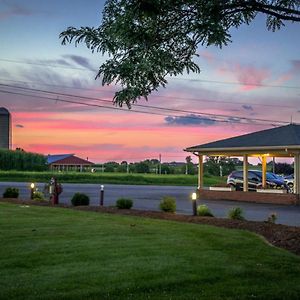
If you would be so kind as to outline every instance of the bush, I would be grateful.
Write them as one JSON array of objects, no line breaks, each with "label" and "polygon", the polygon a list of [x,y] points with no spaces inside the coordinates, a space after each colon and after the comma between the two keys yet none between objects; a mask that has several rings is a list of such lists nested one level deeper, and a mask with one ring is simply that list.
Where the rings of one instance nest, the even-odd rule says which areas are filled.
[{"label": "bush", "polygon": [[125,198],[119,198],[116,202],[116,204],[117,208],[122,209],[130,209],[133,205],[133,201],[131,199]]},{"label": "bush", "polygon": [[237,208],[233,208],[228,212],[228,216],[230,219],[239,220],[243,220],[245,219],[243,215],[243,210],[239,207],[235,207]]},{"label": "bush", "polygon": [[159,206],[162,211],[167,212],[173,212],[173,214],[176,210],[176,201],[174,197],[168,196],[166,196],[162,198],[162,201],[161,201]]},{"label": "bush", "polygon": [[72,198],[71,201],[72,205],[74,206],[89,205],[89,201],[90,201],[89,197],[85,194],[81,193],[75,193]]},{"label": "bush", "polygon": [[45,199],[45,197],[43,193],[38,191],[35,191],[33,194],[33,200],[42,201],[46,200]]},{"label": "bush", "polygon": [[18,198],[19,194],[19,190],[18,188],[8,187],[3,194],[3,198]]},{"label": "bush", "polygon": [[213,215],[209,208],[208,209],[207,205],[203,204],[204,205],[199,205],[197,208],[197,215],[200,216],[206,216],[213,217]]}]

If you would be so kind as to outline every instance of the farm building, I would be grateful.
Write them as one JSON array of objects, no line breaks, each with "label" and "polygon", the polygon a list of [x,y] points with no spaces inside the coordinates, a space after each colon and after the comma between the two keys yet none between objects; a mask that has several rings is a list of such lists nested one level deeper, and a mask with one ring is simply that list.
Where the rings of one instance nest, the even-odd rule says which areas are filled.
[{"label": "farm building", "polygon": [[80,172],[85,171],[89,171],[94,164],[95,163],[93,163],[89,161],[78,157],[73,154],[60,154],[58,155],[48,155],[47,158],[47,163],[49,166],[50,170],[63,171],[78,171]]}]

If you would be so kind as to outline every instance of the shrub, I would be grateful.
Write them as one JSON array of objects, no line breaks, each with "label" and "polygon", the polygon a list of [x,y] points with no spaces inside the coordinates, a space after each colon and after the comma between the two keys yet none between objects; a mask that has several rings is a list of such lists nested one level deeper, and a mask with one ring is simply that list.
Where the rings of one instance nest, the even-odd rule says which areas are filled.
[{"label": "shrub", "polygon": [[18,188],[8,187],[3,194],[3,198],[18,198],[19,194],[19,190]]},{"label": "shrub", "polygon": [[237,208],[233,208],[228,212],[228,216],[230,219],[239,220],[243,220],[245,219],[243,215],[243,210],[239,207],[235,207]]},{"label": "shrub", "polygon": [[74,206],[89,205],[90,198],[89,200],[89,198],[86,194],[82,193],[75,193],[72,198],[71,201],[72,205]]},{"label": "shrub", "polygon": [[275,224],[275,223],[277,219],[277,215],[274,211],[272,214],[271,212],[269,216],[268,217],[267,222],[270,223]]},{"label": "shrub", "polygon": [[167,212],[173,212],[173,214],[176,210],[176,201],[174,197],[168,196],[164,196],[161,201],[159,206],[162,211]]},{"label": "shrub", "polygon": [[122,209],[130,209],[133,205],[133,201],[131,199],[127,198],[119,198],[116,202],[116,204],[117,208]]},{"label": "shrub", "polygon": [[33,194],[33,200],[42,201],[46,200],[45,199],[45,197],[43,193],[38,191],[35,191]]},{"label": "shrub", "polygon": [[208,209],[207,205],[203,204],[204,205],[199,205],[197,208],[197,215],[200,216],[206,216],[213,217],[213,215],[209,208]]}]

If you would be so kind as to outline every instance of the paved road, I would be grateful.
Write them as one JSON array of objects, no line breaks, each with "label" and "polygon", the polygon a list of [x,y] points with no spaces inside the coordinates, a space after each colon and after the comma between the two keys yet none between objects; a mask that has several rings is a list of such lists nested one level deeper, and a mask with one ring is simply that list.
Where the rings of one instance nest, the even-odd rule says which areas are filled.
[{"label": "paved road", "polygon": [[[177,212],[184,214],[192,214],[192,204],[190,199],[191,194],[194,190],[194,187],[178,186],[152,186],[130,185],[118,185],[106,184],[104,190],[104,206],[114,205],[117,199],[121,197],[131,198],[134,202],[134,208],[138,209],[159,210],[158,206],[162,197],[168,195],[175,197],[177,205]],[[300,206],[289,206],[269,204],[263,204],[247,203],[231,201],[219,201],[203,200],[201,203],[208,205],[216,217],[226,217],[228,210],[237,206],[241,207],[244,211],[246,219],[264,221],[270,213],[276,212],[278,217],[277,223],[285,224],[289,225],[300,226]],[[60,202],[70,204],[70,199],[75,192],[81,192],[87,194],[90,198],[90,205],[99,205],[100,188],[100,184],[63,184],[64,191],[60,196]],[[16,187],[20,189],[20,198],[26,199],[30,197],[29,183],[0,182],[0,196],[7,187]],[[44,184],[39,182],[37,186],[39,190],[43,190]]]}]

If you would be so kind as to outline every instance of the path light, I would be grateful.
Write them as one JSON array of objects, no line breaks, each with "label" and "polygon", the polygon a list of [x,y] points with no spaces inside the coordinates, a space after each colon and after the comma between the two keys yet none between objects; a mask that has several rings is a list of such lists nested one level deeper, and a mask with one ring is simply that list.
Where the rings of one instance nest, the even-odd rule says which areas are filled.
[{"label": "path light", "polygon": [[197,194],[198,193],[194,192],[192,194],[192,199],[193,211],[193,215],[196,216],[197,214],[197,204],[196,202],[197,198]]},{"label": "path light", "polygon": [[104,198],[104,185],[101,185],[100,196],[100,206],[103,206]]},{"label": "path light", "polygon": [[35,188],[35,184],[33,183],[30,184],[31,195],[31,199],[33,199],[34,192]]}]

